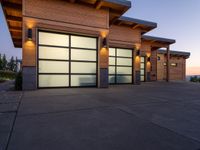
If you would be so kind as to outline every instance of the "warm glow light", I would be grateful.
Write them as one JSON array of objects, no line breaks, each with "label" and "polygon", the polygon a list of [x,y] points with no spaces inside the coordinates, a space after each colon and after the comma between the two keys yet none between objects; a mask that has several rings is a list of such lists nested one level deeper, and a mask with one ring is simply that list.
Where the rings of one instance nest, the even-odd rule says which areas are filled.
[{"label": "warm glow light", "polygon": [[35,27],[36,23],[36,22],[32,20],[28,20],[27,22],[26,20],[26,24],[27,28],[31,28]]},{"label": "warm glow light", "polygon": [[135,57],[135,62],[138,63],[140,63],[140,57],[138,56]]},{"label": "warm glow light", "polygon": [[108,55],[108,49],[107,48],[103,48],[100,50],[100,54],[106,56],[104,55]]},{"label": "warm glow light", "polygon": [[150,57],[151,55],[150,51],[149,53],[148,51],[146,54],[147,57]]},{"label": "warm glow light", "polygon": [[106,38],[108,34],[108,31],[101,31],[100,34],[102,38]]},{"label": "warm glow light", "polygon": [[25,44],[26,47],[35,47],[35,45],[33,41],[26,41]]}]

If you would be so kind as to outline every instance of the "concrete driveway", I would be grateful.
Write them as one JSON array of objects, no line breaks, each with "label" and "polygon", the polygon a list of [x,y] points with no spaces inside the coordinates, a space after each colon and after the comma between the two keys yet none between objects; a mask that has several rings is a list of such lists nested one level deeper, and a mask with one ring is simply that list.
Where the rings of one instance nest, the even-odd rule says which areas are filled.
[{"label": "concrete driveway", "polygon": [[21,93],[17,92],[4,93],[8,101],[12,102],[12,107],[4,106],[1,107],[5,109],[0,114],[0,144],[2,149],[13,150],[200,150],[200,84],[196,84],[183,82],[173,82],[169,83],[161,82],[153,82],[151,83],[142,83],[142,85],[126,85],[112,86],[108,89],[85,88],[63,89],[55,89],[31,91]]}]

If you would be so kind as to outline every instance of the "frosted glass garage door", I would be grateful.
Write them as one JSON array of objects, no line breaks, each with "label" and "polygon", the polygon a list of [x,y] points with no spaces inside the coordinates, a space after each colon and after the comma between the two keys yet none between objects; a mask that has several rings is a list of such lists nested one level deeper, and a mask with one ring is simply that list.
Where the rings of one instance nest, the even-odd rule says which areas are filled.
[{"label": "frosted glass garage door", "polygon": [[125,84],[132,83],[132,76],[133,64],[132,49],[113,48],[112,48],[109,48],[109,83],[112,84]]},{"label": "frosted glass garage door", "polygon": [[91,37],[81,36],[68,34],[56,33],[44,31],[39,31],[38,52],[38,88],[59,87],[67,87],[96,86],[97,84],[97,38]]}]

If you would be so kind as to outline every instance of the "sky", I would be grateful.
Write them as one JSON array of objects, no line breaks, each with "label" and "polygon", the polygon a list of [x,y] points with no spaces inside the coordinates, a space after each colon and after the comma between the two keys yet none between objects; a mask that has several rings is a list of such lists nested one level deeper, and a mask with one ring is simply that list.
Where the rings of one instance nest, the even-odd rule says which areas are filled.
[{"label": "sky", "polygon": [[[196,74],[200,74],[200,46],[198,45],[200,42],[200,0],[132,0],[132,7],[123,15],[125,16],[156,22],[158,25],[158,27],[150,32],[146,33],[149,35],[163,37],[167,38],[176,39],[176,43],[171,46],[171,50],[184,51],[190,52],[191,54],[190,58],[187,61],[187,73],[192,75]],[[3,13],[0,7],[0,53],[2,54],[6,53],[8,57],[12,56],[16,56],[21,59],[21,49],[14,48],[11,39],[7,26]]]}]

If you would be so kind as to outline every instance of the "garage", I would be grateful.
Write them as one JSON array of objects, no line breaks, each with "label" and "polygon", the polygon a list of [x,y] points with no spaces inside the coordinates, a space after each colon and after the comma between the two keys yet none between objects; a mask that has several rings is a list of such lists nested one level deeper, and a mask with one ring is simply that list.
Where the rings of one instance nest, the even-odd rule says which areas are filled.
[{"label": "garage", "polygon": [[43,31],[39,31],[38,34],[38,68],[38,88],[59,87],[97,87],[97,66],[98,62],[97,51],[97,37],[91,37],[79,35],[75,35],[69,34],[59,33]]},{"label": "garage", "polygon": [[132,84],[133,82],[133,76],[132,78],[133,72],[133,50],[131,49],[113,48],[109,48],[109,83],[112,84]]}]

